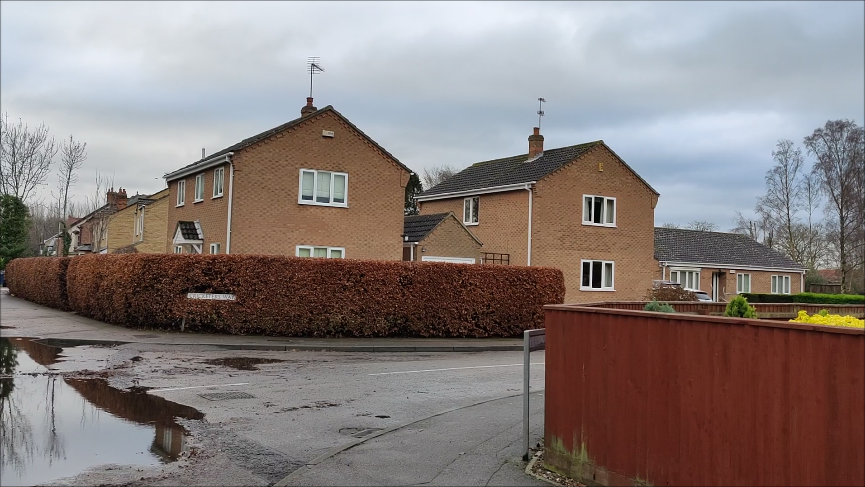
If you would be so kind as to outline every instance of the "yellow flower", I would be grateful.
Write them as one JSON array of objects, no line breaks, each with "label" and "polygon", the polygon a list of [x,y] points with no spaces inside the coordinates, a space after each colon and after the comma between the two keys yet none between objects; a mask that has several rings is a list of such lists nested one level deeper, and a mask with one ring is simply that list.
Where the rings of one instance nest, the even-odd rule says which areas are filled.
[{"label": "yellow flower", "polygon": [[807,323],[820,325],[835,326],[855,328],[865,328],[865,320],[856,318],[852,316],[829,315],[823,316],[816,314],[809,316],[806,311],[800,310],[796,318],[788,321],[792,322]]}]

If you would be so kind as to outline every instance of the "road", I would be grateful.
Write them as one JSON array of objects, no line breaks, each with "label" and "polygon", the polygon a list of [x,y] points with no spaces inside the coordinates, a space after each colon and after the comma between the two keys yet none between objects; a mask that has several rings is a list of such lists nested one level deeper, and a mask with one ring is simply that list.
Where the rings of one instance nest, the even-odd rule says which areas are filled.
[{"label": "road", "polygon": [[[58,482],[62,484],[203,485],[542,485],[524,473],[522,458],[522,352],[366,353],[225,350],[212,346],[130,343],[114,347],[84,346],[65,348],[63,361],[51,367],[68,375],[85,369],[106,372],[108,382],[117,389],[146,388],[149,394],[195,408],[205,414],[205,419],[184,421],[195,456],[178,462],[144,469],[104,466]],[[65,327],[84,326],[85,319],[3,295],[0,320],[4,326],[3,337],[60,335]],[[543,420],[543,352],[532,353],[533,398],[531,436],[533,444],[541,439]],[[211,396],[215,393],[244,393],[230,398]]]}]

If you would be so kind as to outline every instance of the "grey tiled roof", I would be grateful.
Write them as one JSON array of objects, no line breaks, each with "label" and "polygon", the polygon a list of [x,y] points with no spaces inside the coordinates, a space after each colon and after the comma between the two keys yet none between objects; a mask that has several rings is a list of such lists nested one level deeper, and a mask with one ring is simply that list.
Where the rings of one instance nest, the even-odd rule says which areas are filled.
[{"label": "grey tiled roof", "polygon": [[245,139],[233,145],[209,155],[202,159],[167,174],[163,177],[170,178],[173,174],[188,170],[198,165],[202,165],[207,161],[220,156],[243,149],[299,124],[305,121],[329,111],[335,114],[357,132],[399,165],[408,172],[413,172],[371,138],[367,135],[330,105],[321,109],[300,117],[251,137]]},{"label": "grey tiled roof", "polygon": [[403,234],[408,237],[408,242],[418,242],[422,240],[441,222],[451,214],[450,213],[442,213],[423,215],[406,216],[404,220],[404,227]]},{"label": "grey tiled roof", "polygon": [[[429,196],[524,183],[539,180],[598,146],[606,146],[602,140],[582,144],[547,150],[533,160],[528,161],[528,153],[505,158],[476,163],[424,192],[420,196]],[[656,193],[648,184],[634,172],[637,177]],[[624,165],[630,169],[623,160]]]},{"label": "grey tiled roof", "polygon": [[189,240],[202,240],[202,236],[199,235],[197,227],[194,222],[190,221],[179,221],[178,224],[182,235],[184,239]]},{"label": "grey tiled roof", "polygon": [[655,227],[654,232],[654,247],[655,259],[664,262],[684,262],[728,265],[732,267],[741,266],[793,269],[801,269],[805,267],[777,251],[765,246],[745,235],[730,233],[698,231],[694,230],[662,228]]}]

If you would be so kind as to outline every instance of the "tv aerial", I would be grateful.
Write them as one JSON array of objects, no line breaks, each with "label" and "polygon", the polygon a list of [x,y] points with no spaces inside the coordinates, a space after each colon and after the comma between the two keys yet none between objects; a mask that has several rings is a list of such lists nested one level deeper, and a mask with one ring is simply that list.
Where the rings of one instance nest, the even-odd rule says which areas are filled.
[{"label": "tv aerial", "polygon": [[320,61],[320,57],[316,56],[308,57],[308,71],[310,75],[310,99],[313,95],[313,76],[325,71],[321,66]]},{"label": "tv aerial", "polygon": [[544,103],[547,101],[543,97],[539,98],[538,97],[539,105],[539,109],[537,113],[539,117],[538,127],[540,130],[541,124],[541,119],[545,114],[542,108],[542,103]]}]

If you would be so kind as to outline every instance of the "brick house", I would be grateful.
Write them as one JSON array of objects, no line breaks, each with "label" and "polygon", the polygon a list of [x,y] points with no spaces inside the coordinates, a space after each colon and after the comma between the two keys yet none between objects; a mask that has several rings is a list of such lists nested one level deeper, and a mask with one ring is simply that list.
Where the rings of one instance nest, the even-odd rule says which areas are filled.
[{"label": "brick house", "polygon": [[655,279],[677,281],[686,289],[706,291],[716,301],[724,302],[740,293],[760,293],[795,294],[804,290],[804,276],[806,268],[777,251],[765,246],[745,235],[729,233],[663,228],[654,228],[656,266]]},{"label": "brick house", "polygon": [[404,221],[403,240],[403,261],[422,261],[464,263],[474,264],[480,261],[482,244],[452,212],[435,214],[406,216]]},{"label": "brick house", "polygon": [[128,198],[126,206],[113,214],[108,222],[107,239],[107,253],[123,252],[142,253],[165,253],[166,223],[169,197],[167,188],[152,195],[136,195]]},{"label": "brick house", "polygon": [[256,254],[385,260],[401,260],[405,187],[411,173],[409,169],[331,106],[319,110],[312,106],[312,98],[307,98],[307,105],[301,109],[301,117],[251,137],[182,168],[165,175],[169,190],[166,252]]},{"label": "brick house", "polygon": [[102,206],[81,218],[68,228],[71,239],[69,256],[82,255],[94,253],[108,253],[108,247],[109,225],[115,213],[127,207],[128,197],[125,189],[121,188],[117,191],[112,188],[106,194],[106,203]]},{"label": "brick house", "polygon": [[544,151],[543,138],[537,127],[528,139],[529,153],[474,164],[417,197],[423,215],[451,212],[461,216],[463,222],[484,245],[484,252],[507,257],[511,265],[547,266],[562,269],[565,278],[566,302],[642,299],[654,276],[653,243],[654,209],[660,195],[601,140]]}]

